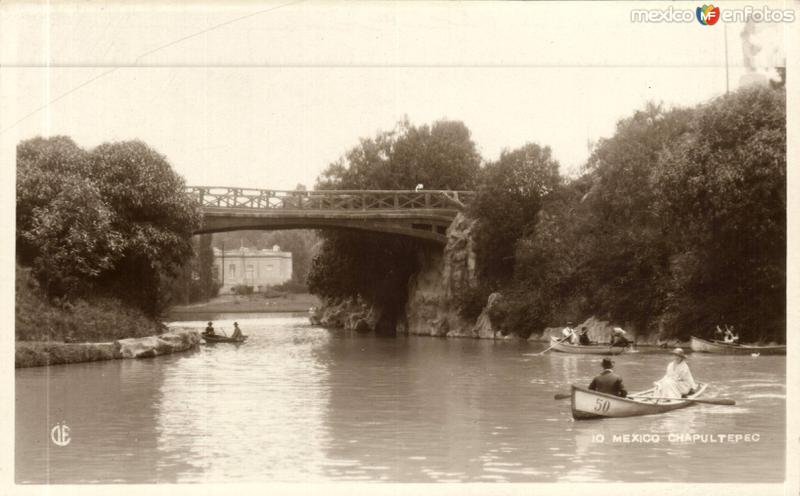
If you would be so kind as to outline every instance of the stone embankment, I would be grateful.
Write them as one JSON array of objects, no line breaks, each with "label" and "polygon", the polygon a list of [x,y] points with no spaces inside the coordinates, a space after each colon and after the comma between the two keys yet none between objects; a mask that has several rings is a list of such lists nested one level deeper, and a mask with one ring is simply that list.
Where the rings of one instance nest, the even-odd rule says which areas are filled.
[{"label": "stone embankment", "polygon": [[197,330],[176,328],[162,334],[138,338],[123,339],[106,343],[72,343],[50,342],[16,342],[15,368],[63,364],[116,359],[129,358],[145,358],[190,350],[198,346],[203,341]]},{"label": "stone embankment", "polygon": [[[487,339],[520,339],[512,330],[500,329],[491,319],[492,308],[503,300],[500,293],[491,293],[482,312],[475,321],[466,319],[458,312],[457,296],[475,288],[478,284],[476,269],[476,257],[473,233],[477,222],[459,213],[447,231],[447,243],[443,250],[436,248],[421,248],[418,253],[419,271],[409,280],[407,301],[404,314],[397,322],[394,332],[400,334]],[[376,330],[381,320],[381,311],[359,300],[328,301],[309,316],[312,324],[326,327],[343,328],[367,333]],[[662,331],[640,336],[635,328],[590,317],[574,327],[587,327],[590,339],[595,342],[609,342],[613,326],[621,326],[626,330],[628,339],[639,345],[673,347],[688,344],[661,338]],[[541,334],[534,334],[529,337],[529,341],[549,342],[551,336],[561,336],[562,327],[545,328]]]}]

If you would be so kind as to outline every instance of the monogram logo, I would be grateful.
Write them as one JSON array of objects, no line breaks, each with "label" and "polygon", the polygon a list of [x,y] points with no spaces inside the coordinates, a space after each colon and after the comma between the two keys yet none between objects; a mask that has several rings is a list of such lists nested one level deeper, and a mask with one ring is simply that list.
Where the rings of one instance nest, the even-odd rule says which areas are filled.
[{"label": "monogram logo", "polygon": [[71,441],[69,433],[71,428],[62,421],[54,426],[51,430],[51,438],[52,442],[58,446],[63,447],[68,445]]}]

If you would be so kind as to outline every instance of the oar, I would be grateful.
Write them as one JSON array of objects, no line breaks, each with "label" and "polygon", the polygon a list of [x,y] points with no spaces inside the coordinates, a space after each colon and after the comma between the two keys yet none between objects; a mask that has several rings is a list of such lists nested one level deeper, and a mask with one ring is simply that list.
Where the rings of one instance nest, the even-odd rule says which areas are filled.
[{"label": "oar", "polygon": [[647,396],[634,396],[634,398],[650,399],[657,400],[677,400],[686,401],[716,405],[721,405],[732,406],[736,405],[735,400],[727,398],[696,399],[684,398],[655,397]]},{"label": "oar", "polygon": [[[674,400],[679,399],[683,401],[689,401],[699,403],[718,405],[735,406],[735,400],[726,398],[708,399],[671,398],[663,397],[637,396],[631,396],[628,398],[638,398],[660,400]],[[554,399],[558,400],[570,398],[572,394],[564,393],[559,393],[554,395]]]},{"label": "oar", "polygon": [[571,336],[567,336],[559,340],[555,343],[538,354],[539,355],[541,356],[542,355],[546,352],[553,348],[555,345],[560,343],[570,337]]}]

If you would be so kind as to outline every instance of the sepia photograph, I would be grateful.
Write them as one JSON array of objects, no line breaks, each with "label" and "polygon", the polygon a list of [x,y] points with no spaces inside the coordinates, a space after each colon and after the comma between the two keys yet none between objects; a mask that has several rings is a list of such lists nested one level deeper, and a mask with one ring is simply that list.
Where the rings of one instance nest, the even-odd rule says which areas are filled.
[{"label": "sepia photograph", "polygon": [[666,2],[339,2],[316,0],[232,2],[55,2],[0,2],[0,136],[6,220],[4,304],[3,447],[0,494],[43,494],[104,488],[136,494],[149,487],[209,494],[247,484],[278,485],[303,494],[357,492],[460,494],[557,492],[651,494],[797,494],[799,469],[791,324],[791,173],[797,157],[795,66],[800,3],[788,1]]}]

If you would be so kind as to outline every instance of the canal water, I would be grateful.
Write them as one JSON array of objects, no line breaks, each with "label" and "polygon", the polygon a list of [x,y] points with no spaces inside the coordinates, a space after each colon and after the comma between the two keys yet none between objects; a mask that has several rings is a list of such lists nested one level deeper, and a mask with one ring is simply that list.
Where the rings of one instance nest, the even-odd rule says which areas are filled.
[{"label": "canal water", "polygon": [[[697,380],[710,383],[708,395],[735,398],[737,406],[700,405],[662,415],[576,422],[571,419],[568,400],[554,401],[553,394],[567,391],[570,383],[587,384],[599,369],[599,357],[551,353],[535,356],[545,345],[536,343],[418,337],[381,338],[311,327],[303,317],[239,315],[218,316],[216,325],[230,333],[234,317],[250,337],[245,345],[215,344],[193,352],[149,359],[111,361],[16,370],[16,479],[18,483],[304,482],[308,481],[487,482],[623,481],[630,482],[779,482],[784,480],[785,432],[785,357],[691,356],[689,362]],[[670,355],[662,353],[640,352],[615,358],[629,392],[647,388],[664,373]],[[204,326],[200,321],[174,325]]]}]

